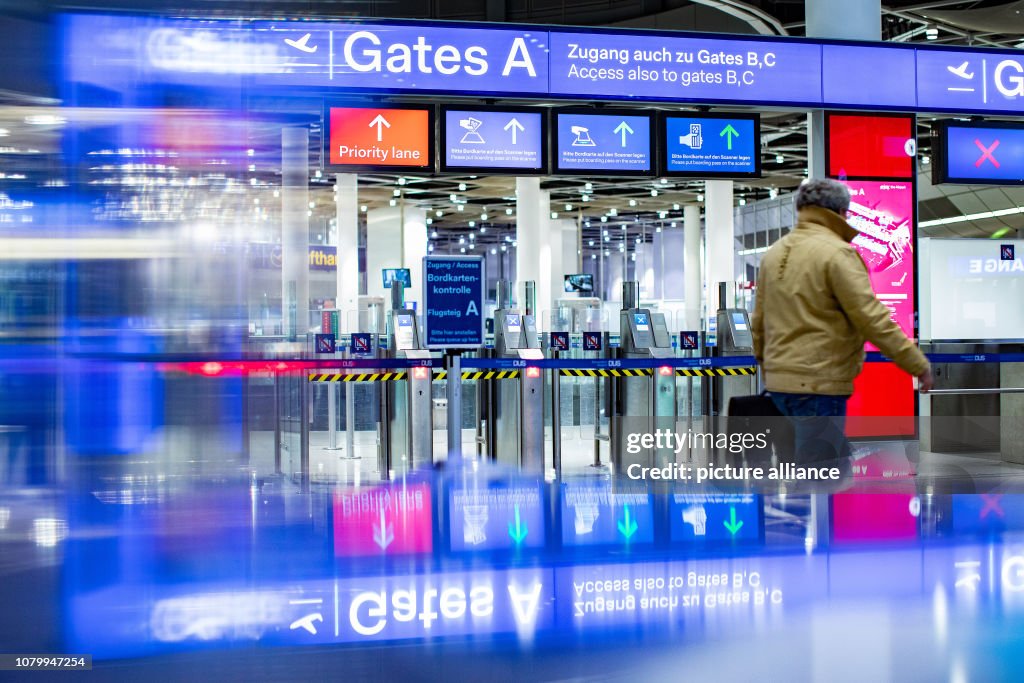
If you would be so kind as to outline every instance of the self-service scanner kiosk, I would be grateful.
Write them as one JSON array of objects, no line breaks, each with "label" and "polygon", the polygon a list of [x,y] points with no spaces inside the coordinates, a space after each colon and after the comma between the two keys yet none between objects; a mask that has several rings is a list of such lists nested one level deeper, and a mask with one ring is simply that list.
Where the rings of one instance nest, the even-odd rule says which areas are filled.
[{"label": "self-service scanner kiosk", "polygon": [[[527,368],[524,364],[517,379],[493,379],[488,382],[488,418],[487,451],[491,459],[529,472],[544,473],[544,431],[543,374],[539,368]],[[513,359],[524,361],[543,359],[532,306],[533,282],[527,283],[525,298],[528,304],[525,311],[511,307],[511,282],[498,281],[498,306],[494,315],[494,354],[496,358]]]},{"label": "self-service scanner kiosk", "polygon": [[[430,367],[414,367],[408,368],[406,382],[385,382],[383,393],[385,411],[382,426],[385,433],[381,441],[383,456],[382,479],[391,470],[403,471],[412,467],[420,468],[433,463],[432,378]],[[430,359],[430,352],[421,347],[415,310],[405,308],[403,285],[399,280],[392,284],[392,307],[387,319],[388,347],[392,358],[415,360]]]},{"label": "self-service scanner kiosk", "polygon": [[[711,349],[715,357],[731,356],[753,356],[753,337],[748,312],[744,309],[724,306],[727,299],[727,285],[723,281],[719,286],[719,307],[716,315],[717,331],[717,345]],[[705,389],[704,396],[705,404],[711,407],[710,413],[712,417],[724,415],[730,399],[734,396],[750,395],[756,388],[733,378],[717,378],[704,383]]]},{"label": "self-service scanner kiosk", "polygon": [[[630,454],[626,443],[629,433],[643,431],[653,432],[657,429],[674,429],[676,412],[675,370],[668,365],[663,368],[655,367],[650,376],[623,376],[616,380],[614,418],[611,423],[612,462],[620,472],[631,464],[658,466],[670,462],[674,452],[667,448],[657,451],[642,451],[638,454]],[[671,337],[663,314],[653,313],[648,309],[638,307],[639,282],[623,282],[623,307],[620,313],[620,338],[619,357],[623,359],[667,359],[673,356]]]}]

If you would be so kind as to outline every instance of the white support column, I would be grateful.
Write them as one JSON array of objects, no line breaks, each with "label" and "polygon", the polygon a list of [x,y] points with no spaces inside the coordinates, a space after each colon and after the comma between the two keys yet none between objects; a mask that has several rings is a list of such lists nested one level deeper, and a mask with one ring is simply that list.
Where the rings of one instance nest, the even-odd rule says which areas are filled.
[{"label": "white support column", "polygon": [[422,300],[422,258],[427,255],[428,235],[426,223],[426,213],[424,209],[405,205],[403,213],[403,240],[402,267],[409,268],[412,286],[406,290],[406,300],[417,302],[418,312],[423,313]]},{"label": "white support column", "polygon": [[548,263],[550,263],[550,250],[545,248],[547,241],[544,237],[550,218],[550,193],[540,189],[540,179],[534,177],[516,178],[516,243],[516,279],[518,283],[533,280],[537,285],[537,302],[550,301],[550,277],[545,275],[541,265],[542,251],[548,251]]},{"label": "white support column", "polygon": [[688,330],[703,330],[702,319],[702,307],[703,273],[701,253],[701,230],[700,209],[699,205],[689,204],[684,207],[684,264],[683,273],[685,281],[684,289],[685,313],[685,323]]},{"label": "white support column", "polygon": [[337,278],[336,307],[340,310],[339,317],[341,321],[358,321],[359,270],[358,249],[358,234],[359,212],[357,182],[358,176],[354,174],[337,174],[335,187],[336,221],[335,239],[337,270]]},{"label": "white support column", "polygon": [[390,305],[390,292],[383,287],[382,270],[386,268],[410,268],[412,287],[405,291],[405,300],[421,302],[422,258],[426,255],[427,247],[426,215],[424,209],[407,206],[383,208],[369,211],[367,215],[367,295],[384,297],[386,307]]},{"label": "white support column", "polygon": [[725,282],[731,285],[735,282],[735,254],[733,192],[734,182],[730,180],[710,180],[706,182],[705,201],[705,229],[706,293],[707,299],[706,314],[714,313],[719,308],[718,293],[718,282]]},{"label": "white support column", "polygon": [[282,128],[282,240],[282,326],[286,339],[303,341],[309,330],[309,228],[308,204],[309,190],[308,129],[304,127]]},{"label": "white support column", "polygon": [[[806,37],[852,40],[881,41],[881,0],[860,0],[853,2],[846,0],[809,0],[805,3]],[[808,113],[808,178],[825,178],[827,171],[824,150],[824,116],[822,110],[813,110]]]}]

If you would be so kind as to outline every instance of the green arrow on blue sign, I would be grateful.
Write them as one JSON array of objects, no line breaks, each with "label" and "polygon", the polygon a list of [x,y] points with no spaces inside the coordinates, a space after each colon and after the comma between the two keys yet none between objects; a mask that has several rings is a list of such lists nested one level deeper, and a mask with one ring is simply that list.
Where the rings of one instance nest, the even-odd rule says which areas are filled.
[{"label": "green arrow on blue sign", "polygon": [[635,534],[638,529],[638,524],[631,518],[628,504],[623,506],[624,514],[624,519],[618,522],[617,526],[620,533],[624,536],[627,541]]},{"label": "green arrow on blue sign", "polygon": [[730,533],[734,537],[743,525],[744,521],[736,519],[736,508],[730,505],[730,520],[726,521],[723,521],[723,524]]},{"label": "green arrow on blue sign", "polygon": [[730,123],[720,132],[720,136],[727,136],[727,146],[728,150],[732,150],[732,146],[734,137],[738,137],[739,133]]},{"label": "green arrow on blue sign", "polygon": [[517,503],[514,507],[515,523],[514,528],[512,523],[509,523],[508,527],[510,536],[517,545],[521,544],[528,534],[528,529],[526,523],[521,521],[519,505]]}]

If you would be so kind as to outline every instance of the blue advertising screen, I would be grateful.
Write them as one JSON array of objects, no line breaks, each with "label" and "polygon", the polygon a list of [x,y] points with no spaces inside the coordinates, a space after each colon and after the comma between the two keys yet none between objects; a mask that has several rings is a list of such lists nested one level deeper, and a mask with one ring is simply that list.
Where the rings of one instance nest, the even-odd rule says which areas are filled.
[{"label": "blue advertising screen", "polygon": [[665,116],[664,127],[666,137],[664,165],[666,174],[689,175],[707,177],[723,176],[736,177],[760,176],[760,146],[758,121],[756,117],[738,117],[724,118],[701,116]]},{"label": "blue advertising screen", "polygon": [[936,182],[983,184],[1024,184],[1024,126],[1011,124],[991,125],[951,124],[939,127],[939,141],[936,158]]},{"label": "blue advertising screen", "polygon": [[654,172],[652,157],[651,126],[651,116],[622,113],[589,114],[563,111],[556,114],[555,172],[581,172],[593,174],[622,175],[650,174]]},{"label": "blue advertising screen", "polygon": [[485,284],[483,259],[479,257],[427,256],[423,260],[424,285],[423,289],[425,330],[424,337],[428,348],[477,348],[484,343],[483,301]]},{"label": "blue advertising screen", "polygon": [[545,154],[544,118],[542,112],[525,110],[446,109],[442,118],[443,152],[441,156],[442,170],[493,170],[508,169],[539,172],[546,171]]}]

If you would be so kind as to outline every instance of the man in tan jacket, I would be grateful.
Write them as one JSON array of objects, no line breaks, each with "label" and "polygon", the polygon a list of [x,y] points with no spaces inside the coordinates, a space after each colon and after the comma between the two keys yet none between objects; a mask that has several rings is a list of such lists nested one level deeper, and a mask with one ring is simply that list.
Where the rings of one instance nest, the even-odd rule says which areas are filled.
[{"label": "man in tan jacket", "polygon": [[769,249],[761,264],[752,323],[755,355],[762,371],[766,389],[781,413],[792,420],[796,433],[796,461],[802,463],[847,457],[851,454],[844,433],[847,398],[853,393],[853,381],[863,368],[865,340],[870,342],[901,368],[919,379],[920,390],[929,391],[933,383],[928,360],[890,317],[889,309],[875,297],[864,262],[850,242],[858,233],[845,219],[851,198],[845,184],[829,179],[811,179],[798,188],[795,198],[798,215],[796,228]]}]

